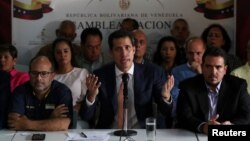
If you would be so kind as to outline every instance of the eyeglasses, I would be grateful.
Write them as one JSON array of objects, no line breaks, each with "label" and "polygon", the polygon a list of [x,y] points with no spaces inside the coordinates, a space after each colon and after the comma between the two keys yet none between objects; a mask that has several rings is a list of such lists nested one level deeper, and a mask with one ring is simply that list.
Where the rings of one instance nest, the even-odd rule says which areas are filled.
[{"label": "eyeglasses", "polygon": [[34,71],[30,71],[29,73],[31,77],[37,77],[38,75],[43,78],[49,77],[48,76],[52,73],[54,72],[40,71],[42,72]]}]

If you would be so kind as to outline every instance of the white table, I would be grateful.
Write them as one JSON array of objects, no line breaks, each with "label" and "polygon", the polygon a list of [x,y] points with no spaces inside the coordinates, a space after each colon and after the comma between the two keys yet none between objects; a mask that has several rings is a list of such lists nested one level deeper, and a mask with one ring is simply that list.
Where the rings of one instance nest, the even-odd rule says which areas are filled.
[{"label": "white table", "polygon": [[[63,141],[67,138],[68,132],[76,132],[78,133],[82,131],[86,133],[91,132],[96,132],[105,133],[110,135],[109,141],[119,141],[120,137],[116,136],[113,135],[113,129],[102,130],[98,129],[76,129],[74,130],[65,131],[51,132],[43,132],[23,131],[19,131],[15,133],[14,131],[0,131],[0,141],[31,141],[31,137],[33,133],[45,133],[46,135],[45,141]],[[195,133],[185,130],[179,129],[158,129],[156,133],[156,141],[197,141],[197,139],[195,135]],[[136,141],[145,141],[146,139],[146,133],[145,129],[136,129],[138,135],[134,136],[130,136]],[[122,141],[126,138],[122,137]]]},{"label": "white table", "polygon": [[0,130],[0,141],[11,141],[14,136],[16,132],[16,131],[2,130]]},{"label": "white table", "polygon": [[199,141],[208,141],[208,136],[204,134],[198,133],[197,134]]}]

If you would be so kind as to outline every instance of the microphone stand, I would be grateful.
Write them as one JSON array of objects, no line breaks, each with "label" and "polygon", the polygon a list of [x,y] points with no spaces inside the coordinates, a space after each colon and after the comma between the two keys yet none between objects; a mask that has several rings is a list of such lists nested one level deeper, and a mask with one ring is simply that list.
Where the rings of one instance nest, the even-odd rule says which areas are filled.
[{"label": "microphone stand", "polygon": [[123,75],[122,77],[124,85],[123,93],[124,97],[123,102],[123,129],[121,130],[114,131],[114,135],[119,136],[125,136],[127,137],[137,135],[137,131],[132,130],[128,130],[127,128],[128,116],[128,82],[129,78],[128,74],[125,74],[126,76]]}]

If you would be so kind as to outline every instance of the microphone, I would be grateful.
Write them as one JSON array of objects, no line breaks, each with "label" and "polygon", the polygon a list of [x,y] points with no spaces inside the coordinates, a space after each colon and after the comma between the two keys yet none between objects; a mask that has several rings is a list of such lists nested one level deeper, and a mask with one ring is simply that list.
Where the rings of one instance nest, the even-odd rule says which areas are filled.
[{"label": "microphone", "polygon": [[122,80],[124,85],[123,93],[124,97],[123,106],[123,129],[121,130],[116,131],[115,130],[114,135],[119,136],[125,136],[127,137],[132,136],[137,134],[137,132],[133,130],[128,130],[127,127],[128,115],[127,117],[128,113],[127,115],[128,111],[128,87],[129,77],[128,73],[124,73],[122,76]]},{"label": "microphone", "polygon": [[128,94],[128,85],[129,77],[128,73],[124,73],[122,76],[122,80],[124,84],[124,87],[123,92],[124,96],[127,96]]}]

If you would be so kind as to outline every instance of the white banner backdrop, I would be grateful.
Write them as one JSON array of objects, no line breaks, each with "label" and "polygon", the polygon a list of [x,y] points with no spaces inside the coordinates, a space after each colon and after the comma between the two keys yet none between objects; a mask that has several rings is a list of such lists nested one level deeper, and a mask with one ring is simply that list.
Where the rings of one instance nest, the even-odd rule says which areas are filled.
[{"label": "white banner backdrop", "polygon": [[[80,42],[80,34],[84,28],[92,26],[100,28],[104,36],[103,45],[103,52],[108,52],[107,39],[109,34],[113,31],[119,28],[119,25],[122,19],[129,17],[138,20],[140,24],[140,28],[147,33],[150,48],[154,48],[161,37],[168,35],[170,35],[170,29],[174,20],[178,18],[183,18],[187,20],[190,26],[191,36],[200,36],[200,35],[205,27],[212,23],[220,23],[225,27],[234,43],[234,32],[235,27],[234,18],[232,17],[221,19],[215,19],[207,18],[204,12],[198,12],[194,9],[201,3],[197,3],[197,0],[13,0],[12,36],[12,43],[18,48],[19,54],[18,63],[27,65],[31,59],[42,46],[52,42],[56,38],[55,31],[62,20],[69,19],[75,22],[77,29],[77,35],[75,42],[79,44]],[[216,4],[233,3],[233,0],[218,0]],[[204,0],[204,2],[213,1],[217,0]]]}]

